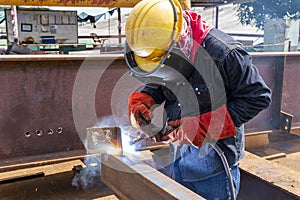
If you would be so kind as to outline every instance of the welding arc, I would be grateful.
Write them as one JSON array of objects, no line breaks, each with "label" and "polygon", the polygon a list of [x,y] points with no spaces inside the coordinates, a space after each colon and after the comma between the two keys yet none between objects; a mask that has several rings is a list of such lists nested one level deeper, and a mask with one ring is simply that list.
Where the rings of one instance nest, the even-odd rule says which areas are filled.
[{"label": "welding arc", "polygon": [[131,146],[137,143],[143,139],[148,138],[146,136],[142,135],[138,135],[138,136],[133,139],[135,140],[130,141],[130,146]]}]

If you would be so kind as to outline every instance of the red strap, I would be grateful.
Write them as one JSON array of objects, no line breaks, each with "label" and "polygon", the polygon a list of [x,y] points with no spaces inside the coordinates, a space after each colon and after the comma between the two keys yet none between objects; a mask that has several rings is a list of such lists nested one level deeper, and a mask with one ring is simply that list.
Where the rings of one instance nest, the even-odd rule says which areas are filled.
[{"label": "red strap", "polygon": [[193,41],[193,45],[190,59],[191,59],[192,62],[194,62],[194,58],[196,53],[198,50],[204,39],[208,33],[212,28],[207,22],[202,19],[201,15],[195,12],[187,11],[185,11],[186,16],[189,18],[191,29],[192,27]]}]

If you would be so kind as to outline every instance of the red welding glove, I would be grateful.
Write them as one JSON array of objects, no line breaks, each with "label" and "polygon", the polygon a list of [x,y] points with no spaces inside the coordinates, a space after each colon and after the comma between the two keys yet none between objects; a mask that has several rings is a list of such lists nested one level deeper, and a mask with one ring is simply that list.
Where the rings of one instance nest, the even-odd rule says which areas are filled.
[{"label": "red welding glove", "polygon": [[152,97],[145,93],[139,92],[134,92],[129,96],[128,101],[128,112],[131,124],[136,128],[140,128],[149,124],[153,115],[150,109],[155,103],[154,99]]},{"label": "red welding glove", "polygon": [[227,109],[225,105],[216,110],[202,114],[198,116],[192,117],[184,117],[180,120],[171,121],[167,124],[173,127],[178,127],[170,133],[164,136],[160,139],[165,143],[173,143],[177,145],[187,144],[191,144],[197,147],[201,147],[205,140],[211,140],[215,141],[237,135],[236,132],[235,126]]}]

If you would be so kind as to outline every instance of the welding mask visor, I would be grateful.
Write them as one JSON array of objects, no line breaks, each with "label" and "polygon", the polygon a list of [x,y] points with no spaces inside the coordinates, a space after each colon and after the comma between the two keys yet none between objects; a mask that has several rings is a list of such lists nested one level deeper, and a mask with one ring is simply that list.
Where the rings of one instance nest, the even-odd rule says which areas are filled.
[{"label": "welding mask visor", "polygon": [[147,80],[153,80],[151,81],[157,80],[161,82],[179,82],[189,78],[193,74],[195,70],[194,66],[178,46],[174,40],[169,50],[165,54],[159,62],[146,63],[143,65],[139,64],[137,60],[141,59],[130,49],[126,41],[125,48],[125,60],[131,72],[131,75],[143,82],[147,82]]}]

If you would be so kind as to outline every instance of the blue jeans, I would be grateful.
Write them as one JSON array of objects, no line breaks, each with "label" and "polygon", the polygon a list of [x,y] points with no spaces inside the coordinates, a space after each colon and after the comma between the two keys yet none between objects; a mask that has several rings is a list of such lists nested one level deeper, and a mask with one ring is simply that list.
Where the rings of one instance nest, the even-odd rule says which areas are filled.
[{"label": "blue jeans", "polygon": [[[177,160],[174,164],[174,169],[175,181],[183,185],[198,194],[202,197],[209,200],[227,200],[231,199],[230,189],[229,184],[228,178],[226,174],[225,169],[223,172],[204,180],[190,181],[184,181],[180,175],[181,174],[179,170],[178,164]],[[231,168],[232,180],[233,178],[233,183],[235,190],[235,197],[238,194],[240,186],[240,172],[238,166],[234,166]]]}]

